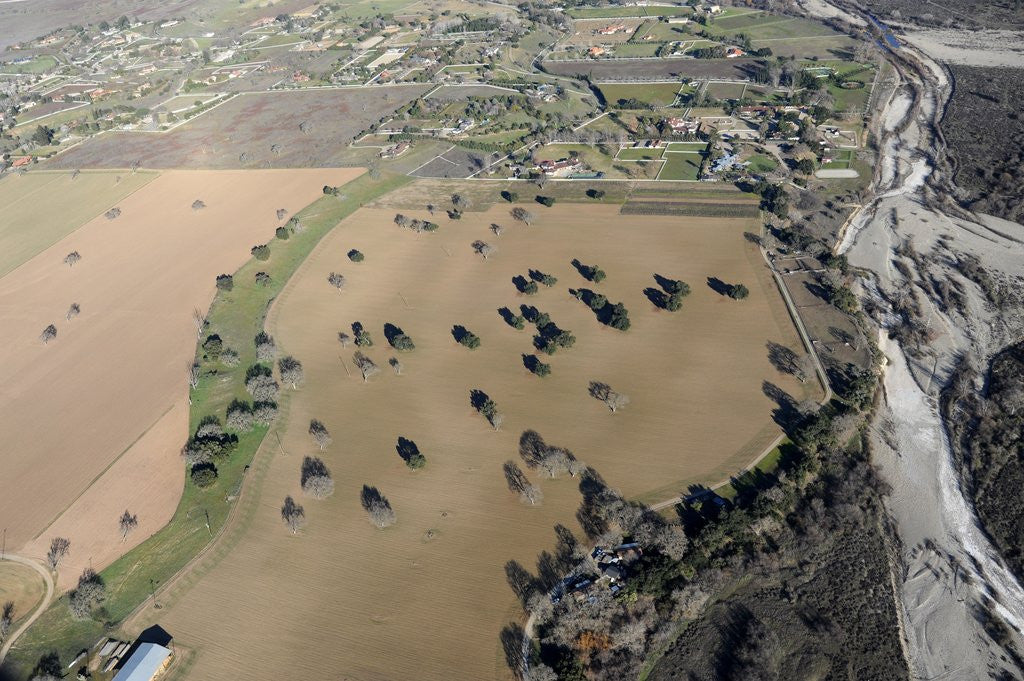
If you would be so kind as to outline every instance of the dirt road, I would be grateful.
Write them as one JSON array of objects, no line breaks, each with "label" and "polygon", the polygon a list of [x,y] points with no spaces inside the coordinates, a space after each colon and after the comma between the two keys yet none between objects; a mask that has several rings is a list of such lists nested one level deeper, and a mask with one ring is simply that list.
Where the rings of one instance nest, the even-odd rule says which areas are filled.
[{"label": "dirt road", "polygon": [[5,553],[3,560],[19,563],[29,567],[36,571],[44,580],[46,587],[46,593],[31,616],[20,625],[4,642],[0,650],[0,663],[2,663],[10,649],[18,639],[36,620],[49,606],[54,596],[55,588],[51,574],[44,566],[34,560],[13,554]]}]

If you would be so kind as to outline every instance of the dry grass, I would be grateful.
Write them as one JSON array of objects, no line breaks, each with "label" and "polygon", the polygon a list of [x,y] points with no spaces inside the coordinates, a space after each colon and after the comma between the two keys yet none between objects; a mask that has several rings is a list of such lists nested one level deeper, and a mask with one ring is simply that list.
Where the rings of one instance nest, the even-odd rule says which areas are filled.
[{"label": "dry grass", "polygon": [[16,628],[18,622],[31,613],[42,599],[45,592],[45,585],[39,574],[27,566],[8,561],[0,561],[0,610],[6,602],[14,602],[14,620]]},{"label": "dry grass", "polygon": [[[61,585],[68,585],[89,561],[98,570],[168,521],[181,495],[183,468],[178,452],[187,434],[188,412],[185,369],[196,348],[192,309],[206,309],[213,296],[215,275],[233,271],[250,258],[250,246],[273,239],[278,207],[293,213],[316,198],[325,183],[340,184],[361,172],[353,170],[167,172],[119,204],[123,214],[111,221],[101,215],[0,280],[0,358],[8,373],[0,400],[0,432],[4,433],[3,474],[0,478],[0,515],[8,529],[8,547],[22,547],[27,555],[42,557],[53,534],[70,537],[73,548],[61,572]],[[116,519],[127,507],[139,517],[139,528],[122,544]],[[53,322],[59,335],[45,347],[39,340],[40,331]],[[70,250],[79,250],[83,259],[71,268],[61,262]],[[81,305],[81,314],[68,323],[64,315],[73,301]],[[37,204],[38,220],[49,220],[48,204]],[[198,212],[190,207],[200,197],[208,206]]]},{"label": "dry grass", "polygon": [[8,172],[0,183],[0,278],[87,222],[108,209],[155,178],[157,173],[144,172],[130,173],[126,171],[86,171],[73,178],[72,172],[56,172],[35,171],[22,175]]},{"label": "dry grass", "polygon": [[[576,20],[574,23],[575,33],[563,41],[565,44],[580,45],[615,44],[624,43],[630,39],[640,25],[644,23],[644,19],[615,19],[604,18],[600,19],[590,19]],[[607,27],[625,25],[625,29],[609,35],[601,35],[598,31]]]},{"label": "dry grass", "polygon": [[[283,350],[302,360],[307,379],[293,395],[279,435],[266,438],[263,456],[269,467],[253,517],[233,549],[198,577],[191,588],[169,596],[158,616],[163,626],[198,653],[189,679],[224,679],[244,668],[249,679],[321,678],[339,674],[355,679],[492,679],[509,677],[497,639],[502,625],[522,615],[505,579],[503,565],[512,558],[532,566],[541,550],[553,548],[555,523],[572,526],[580,497],[572,479],[544,480],[529,472],[546,495],[542,506],[525,506],[506,490],[501,463],[516,456],[521,430],[535,427],[550,441],[570,448],[628,496],[670,495],[689,482],[713,482],[744,464],[779,431],[769,420],[773,405],[761,392],[766,379],[802,397],[800,385],[770,368],[765,349],[767,339],[796,346],[795,335],[757,252],[741,235],[751,221],[620,216],[614,206],[558,204],[553,209],[531,208],[540,217],[532,228],[513,224],[506,205],[443,223],[438,233],[417,235],[393,225],[394,211],[362,209],[324,240],[275,303],[267,322]],[[534,303],[579,338],[575,347],[549,358],[554,373],[542,380],[524,370],[520,354],[531,352],[531,333],[506,326],[495,309]],[[299,487],[300,462],[316,448],[306,430],[312,418],[324,421],[334,440],[321,455],[333,473],[337,492],[325,502],[304,498]],[[566,289],[586,285],[627,304],[634,327],[626,333],[603,327]],[[351,365],[352,347],[341,349],[336,335],[357,320],[365,325],[377,343],[366,351],[384,370],[364,385]],[[641,291],[654,284],[653,273],[685,279],[695,290],[676,314],[656,310]],[[359,505],[362,485],[375,485],[391,500],[399,522],[387,530],[376,530]],[[417,343],[415,351],[400,355],[405,368],[398,377],[385,364],[395,353],[385,342],[382,326],[389,322],[400,326]],[[517,295],[510,278],[533,267],[558,276],[558,285],[531,297]],[[588,380],[604,380],[633,398],[628,408],[614,415],[587,394]],[[497,433],[469,405],[469,390],[486,390],[508,418]],[[279,510],[286,494],[304,504],[309,524],[295,537],[282,524]],[[712,276],[749,285],[750,297],[740,303],[715,294],[704,283]],[[409,471],[394,449],[399,436],[413,440],[428,462],[423,470]],[[571,258],[602,265],[609,279],[589,286],[569,264]],[[464,325],[483,339],[475,352],[456,344],[450,333],[454,324]],[[497,244],[500,251],[485,263],[469,247],[476,238]],[[341,294],[325,281],[332,270],[344,273],[350,283]],[[366,254],[365,262],[353,264],[344,255],[354,247]],[[493,221],[508,227],[499,239],[487,230]]]}]

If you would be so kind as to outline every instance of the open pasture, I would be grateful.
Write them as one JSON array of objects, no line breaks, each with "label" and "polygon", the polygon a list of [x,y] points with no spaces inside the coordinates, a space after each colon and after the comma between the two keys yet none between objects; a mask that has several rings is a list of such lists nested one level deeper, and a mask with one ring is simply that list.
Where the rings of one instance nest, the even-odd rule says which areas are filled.
[{"label": "open pasture", "polygon": [[19,563],[8,561],[0,561],[0,609],[8,602],[14,603],[13,619],[14,625],[12,629],[16,628],[18,622],[29,616],[45,595],[46,587],[41,576],[34,569]]},{"label": "open pasture", "polygon": [[76,176],[69,172],[47,172],[35,171],[25,174],[7,173],[0,181],[0,278],[5,275],[101,213],[113,207],[120,201],[156,178],[156,173],[140,172],[83,172]]},{"label": "open pasture", "polygon": [[681,87],[681,83],[626,84],[622,83],[602,83],[597,86],[606,102],[613,108],[621,102],[632,100],[658,107],[668,106],[674,103]]},{"label": "open pasture", "polygon": [[[573,516],[580,500],[576,480],[526,473],[545,493],[540,506],[524,505],[507,490],[501,464],[518,457],[518,439],[523,430],[534,428],[549,442],[569,448],[627,496],[673,495],[689,483],[714,483],[745,465],[778,434],[762,384],[768,380],[802,399],[802,386],[770,367],[765,342],[799,345],[758,252],[742,235],[757,224],[752,220],[619,216],[615,205],[559,204],[550,209],[528,205],[538,219],[529,227],[512,221],[507,203],[451,221],[438,214],[439,232],[417,234],[394,225],[395,210],[363,208],[324,239],[277,299],[266,324],[282,350],[304,362],[305,380],[289,398],[287,411],[259,454],[268,467],[254,509],[233,549],[152,614],[181,644],[197,651],[188,678],[198,681],[228,678],[244,664],[249,679],[345,677],[355,679],[504,679],[510,677],[498,637],[503,625],[522,616],[505,576],[505,561],[516,560],[534,572],[539,552],[555,548],[554,524],[561,523],[583,538]],[[578,338],[575,346],[542,360],[552,365],[552,375],[541,379],[526,370],[522,356],[533,354],[531,326],[518,331],[502,320],[498,308],[533,304]],[[591,288],[627,305],[633,325],[627,333],[605,327],[567,289]],[[676,314],[654,308],[644,293],[655,273],[688,281],[694,290]],[[337,335],[357,321],[371,333],[374,346],[362,349],[383,371],[364,384],[352,364],[353,347],[342,348]],[[321,456],[332,472],[336,492],[322,502],[301,495],[300,463],[306,455]],[[381,531],[371,525],[359,504],[361,486],[374,485],[391,500],[398,524]],[[602,380],[632,397],[631,405],[615,414],[586,394],[590,380]],[[531,297],[517,293],[512,280],[532,268],[556,276],[559,282]],[[497,432],[469,404],[472,389],[486,391],[506,418]],[[304,506],[308,524],[295,536],[281,522],[280,505],[287,494]],[[707,277],[746,283],[752,292],[744,302],[727,299],[707,287]],[[427,462],[421,470],[409,470],[396,450],[401,437],[412,441]],[[586,282],[569,262],[574,258],[604,267],[609,277],[599,285]],[[385,339],[385,324],[398,326],[416,343],[412,352],[397,353]],[[321,453],[307,434],[311,419],[322,420],[334,439]],[[483,340],[475,351],[455,343],[454,326],[463,325]],[[479,238],[499,247],[486,262],[470,247]],[[331,271],[343,273],[349,282],[340,292],[326,282]],[[352,264],[345,253],[358,248],[366,260]],[[387,364],[393,356],[405,366],[398,376]],[[559,571],[549,556],[540,561],[546,571]],[[488,229],[493,222],[507,228],[499,238]],[[423,210],[405,214],[428,220]]]},{"label": "open pasture", "polygon": [[[645,21],[641,19],[624,18],[620,19],[583,19],[573,22],[573,33],[562,42],[569,45],[599,45],[624,43],[629,40]],[[615,30],[613,33],[605,34],[599,32],[605,29]]]},{"label": "open pasture", "polygon": [[96,136],[55,159],[53,165],[64,168],[125,168],[137,163],[146,168],[281,168],[331,166],[342,162],[348,146],[356,134],[427,90],[425,85],[318,91],[293,90],[242,94],[165,133],[117,132]]},{"label": "open pasture", "polygon": [[[0,432],[4,433],[0,490],[0,515],[7,529],[7,546],[32,557],[43,557],[53,536],[69,537],[73,547],[60,572],[60,585],[71,584],[85,565],[101,568],[161,527],[172,514],[181,494],[184,470],[179,453],[187,434],[188,412],[186,370],[194,354],[197,334],[192,310],[206,310],[213,296],[215,275],[233,271],[249,259],[251,246],[273,240],[278,208],[291,214],[321,195],[323,184],[341,184],[361,172],[353,169],[290,171],[168,171],[119,203],[120,216],[111,220],[99,215],[0,280],[0,356],[9,373],[0,397]],[[116,519],[127,509],[138,516],[138,528],[123,543]],[[35,208],[41,222],[61,205],[39,202]],[[39,335],[48,324],[56,325],[57,336],[44,345]],[[73,250],[82,258],[71,267],[62,261]],[[68,319],[71,303],[79,304],[79,313]],[[197,199],[205,203],[203,209],[191,207]]]}]

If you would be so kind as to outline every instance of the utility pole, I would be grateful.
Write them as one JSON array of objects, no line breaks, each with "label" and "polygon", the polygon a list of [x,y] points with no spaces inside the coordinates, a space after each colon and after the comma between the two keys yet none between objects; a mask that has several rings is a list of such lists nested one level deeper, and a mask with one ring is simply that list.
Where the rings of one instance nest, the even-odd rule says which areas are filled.
[{"label": "utility pole", "polygon": [[206,528],[207,528],[210,535],[212,538],[212,532],[210,520],[208,510],[204,509],[204,512],[206,520]]},{"label": "utility pole", "polygon": [[2,543],[0,543],[0,560],[5,560],[6,536],[6,526],[3,530],[3,536]]}]

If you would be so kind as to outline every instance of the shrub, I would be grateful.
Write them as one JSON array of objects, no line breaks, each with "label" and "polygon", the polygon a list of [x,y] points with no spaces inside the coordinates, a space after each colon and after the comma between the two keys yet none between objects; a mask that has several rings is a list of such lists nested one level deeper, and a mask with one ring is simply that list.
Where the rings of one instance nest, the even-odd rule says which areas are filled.
[{"label": "shrub", "polygon": [[214,484],[218,476],[217,468],[211,463],[201,463],[193,466],[191,470],[190,477],[195,486],[202,489],[207,488]]},{"label": "shrub", "polygon": [[362,262],[364,259],[364,254],[357,250],[352,248],[347,254],[348,258],[353,262]]},{"label": "shrub", "polygon": [[749,296],[749,291],[745,285],[741,284],[730,285],[728,292],[729,297],[739,300],[744,299]]},{"label": "shrub", "polygon": [[255,274],[255,283],[260,286],[267,287],[271,285],[272,279],[270,275],[266,272],[261,271]]},{"label": "shrub", "polygon": [[270,257],[270,247],[266,244],[254,246],[251,250],[251,254],[257,259],[261,261],[267,261]]},{"label": "shrub", "polygon": [[505,200],[510,203],[516,203],[519,199],[519,195],[515,192],[505,190],[501,192],[501,197]]},{"label": "shrub", "polygon": [[537,202],[547,207],[552,207],[555,203],[556,199],[553,197],[537,195],[536,200]]},{"label": "shrub", "polygon": [[415,346],[412,340],[409,336],[400,333],[394,336],[391,340],[391,345],[397,350],[405,352],[411,351],[415,349]]},{"label": "shrub", "polygon": [[278,227],[275,231],[275,237],[281,240],[286,240],[290,238],[290,233],[287,228],[282,226],[283,227]]},{"label": "shrub", "polygon": [[217,289],[225,291],[231,291],[233,288],[233,276],[229,274],[222,274],[217,276],[216,281],[216,285]]},{"label": "shrub", "polygon": [[218,334],[210,334],[205,340],[202,345],[202,348],[207,358],[215,362],[219,357],[223,349],[223,342],[221,338]]},{"label": "shrub", "polygon": [[221,363],[229,367],[233,367],[238,365],[240,361],[239,355],[234,349],[226,348],[221,352],[220,359]]}]

